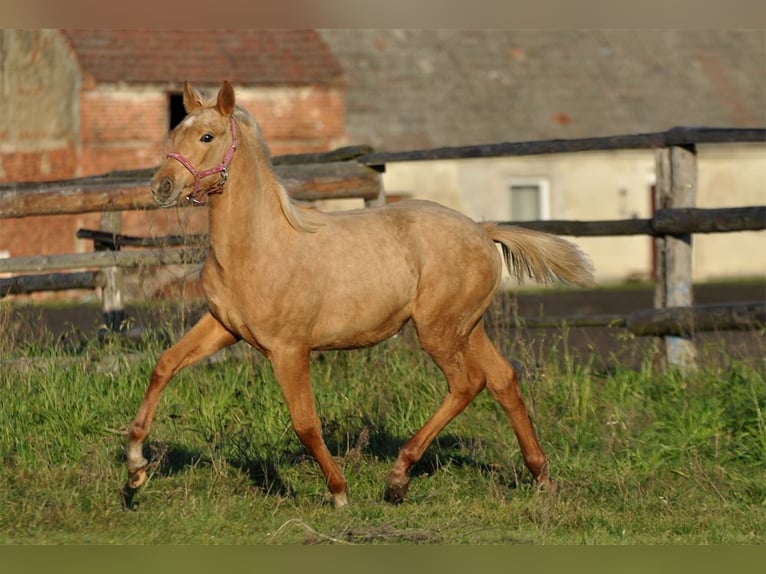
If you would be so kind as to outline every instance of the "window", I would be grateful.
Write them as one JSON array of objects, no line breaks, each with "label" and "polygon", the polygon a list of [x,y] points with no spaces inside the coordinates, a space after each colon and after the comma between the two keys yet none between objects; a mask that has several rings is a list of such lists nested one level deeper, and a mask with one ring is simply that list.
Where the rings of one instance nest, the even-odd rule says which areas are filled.
[{"label": "window", "polygon": [[183,104],[183,95],[180,93],[171,93],[168,95],[169,127],[170,131],[177,126],[186,116],[186,111]]},{"label": "window", "polygon": [[549,186],[547,180],[536,178],[534,179],[517,179],[512,181],[509,187],[510,193],[510,219],[513,221],[528,221],[549,219],[550,215],[549,210]]}]

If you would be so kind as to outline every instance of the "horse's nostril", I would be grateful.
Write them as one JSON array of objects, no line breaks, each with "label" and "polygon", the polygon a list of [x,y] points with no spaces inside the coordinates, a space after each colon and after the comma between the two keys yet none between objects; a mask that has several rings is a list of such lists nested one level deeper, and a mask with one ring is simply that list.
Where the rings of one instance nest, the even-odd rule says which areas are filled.
[{"label": "horse's nostril", "polygon": [[169,178],[163,178],[156,184],[152,186],[151,190],[154,196],[159,202],[163,202],[168,200],[172,195],[174,186],[173,181]]},{"label": "horse's nostril", "polygon": [[169,196],[172,191],[173,186],[172,182],[169,178],[165,178],[161,180],[158,191],[160,195],[165,196]]}]

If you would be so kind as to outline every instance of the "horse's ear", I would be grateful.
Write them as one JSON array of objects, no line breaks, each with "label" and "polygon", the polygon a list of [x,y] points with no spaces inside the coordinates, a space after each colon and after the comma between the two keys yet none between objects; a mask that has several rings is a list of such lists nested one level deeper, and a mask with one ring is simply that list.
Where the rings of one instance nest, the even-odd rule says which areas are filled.
[{"label": "horse's ear", "polygon": [[203,105],[202,99],[198,92],[194,89],[187,80],[184,85],[183,104],[187,113],[190,113],[202,107]]},{"label": "horse's ear", "polygon": [[235,105],[235,94],[232,86],[228,81],[224,80],[221,88],[219,91],[217,101],[216,108],[223,116],[230,116],[234,109]]}]

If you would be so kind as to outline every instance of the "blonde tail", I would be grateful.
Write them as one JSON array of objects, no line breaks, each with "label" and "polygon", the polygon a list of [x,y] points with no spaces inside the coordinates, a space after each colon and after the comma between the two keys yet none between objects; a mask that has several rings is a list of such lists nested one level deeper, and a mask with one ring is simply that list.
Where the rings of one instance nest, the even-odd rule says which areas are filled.
[{"label": "blonde tail", "polygon": [[587,256],[574,244],[551,234],[527,229],[520,227],[486,222],[481,224],[491,239],[501,245],[504,258],[510,274],[521,283],[527,276],[539,283],[551,283],[557,280],[580,286],[590,286],[594,284],[592,264]]}]

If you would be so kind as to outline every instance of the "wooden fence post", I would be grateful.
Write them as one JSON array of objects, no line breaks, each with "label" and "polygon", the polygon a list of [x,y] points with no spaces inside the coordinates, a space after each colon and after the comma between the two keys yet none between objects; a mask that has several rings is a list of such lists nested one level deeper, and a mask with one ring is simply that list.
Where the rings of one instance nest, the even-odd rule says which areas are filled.
[{"label": "wooden fence post", "polygon": [[[119,266],[105,267],[103,271],[105,281],[102,290],[102,312],[104,327],[102,328],[104,332],[118,332],[124,328],[123,324],[125,317],[124,307],[122,299],[122,273]],[[102,212],[100,225],[101,230],[116,234],[121,233],[121,211],[116,211]],[[94,246],[96,251],[116,248],[113,246],[108,246],[95,241]]]},{"label": "wooden fence post", "polygon": [[385,164],[379,164],[377,165],[369,165],[367,166],[379,174],[380,182],[378,192],[376,196],[372,198],[365,198],[364,203],[365,207],[378,207],[385,206],[387,202],[386,193],[382,177],[382,174],[385,173]]},{"label": "wooden fence post", "polygon": [[[692,281],[692,235],[688,233],[676,235],[663,235],[656,238],[655,298],[654,305],[657,310],[671,307],[689,307],[693,304]],[[697,176],[696,146],[674,146],[658,149],[656,153],[656,172],[655,201],[656,209],[694,207],[696,202]],[[682,336],[664,336],[663,341],[664,352],[668,365],[685,369],[693,368],[696,361],[696,352],[690,335]]]},{"label": "wooden fence post", "polygon": [[375,207],[384,206],[386,203],[386,196],[384,188],[381,183],[381,188],[378,196],[373,199],[365,199],[364,202],[365,207]]}]

